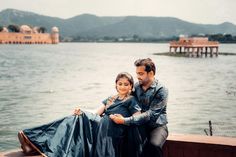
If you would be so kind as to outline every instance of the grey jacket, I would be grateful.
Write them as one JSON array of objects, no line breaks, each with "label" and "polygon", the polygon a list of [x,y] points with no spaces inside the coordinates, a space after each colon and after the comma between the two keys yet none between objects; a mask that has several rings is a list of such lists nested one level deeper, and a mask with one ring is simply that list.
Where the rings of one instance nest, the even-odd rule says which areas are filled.
[{"label": "grey jacket", "polygon": [[142,88],[138,83],[135,84],[135,88],[134,95],[137,99],[140,106],[143,112],[139,115],[137,115],[125,118],[125,124],[128,125],[139,125],[146,124],[151,127],[155,127],[167,124],[168,123],[167,119],[166,108],[167,106],[168,92],[167,88],[166,88],[157,81],[159,80],[154,80],[154,81],[150,87],[145,91]]}]

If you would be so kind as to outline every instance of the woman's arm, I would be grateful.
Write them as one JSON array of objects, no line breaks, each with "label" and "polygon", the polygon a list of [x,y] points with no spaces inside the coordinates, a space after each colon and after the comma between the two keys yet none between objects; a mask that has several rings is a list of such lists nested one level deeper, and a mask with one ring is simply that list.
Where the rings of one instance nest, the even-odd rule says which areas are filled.
[{"label": "woman's arm", "polygon": [[[91,112],[96,114],[100,116],[104,113],[105,107],[104,103],[103,105],[102,105],[95,110],[91,111]],[[74,115],[81,115],[83,112],[78,106],[74,111]]]},{"label": "woman's arm", "polygon": [[103,103],[101,106],[96,109],[94,113],[99,115],[100,116],[104,113],[105,109],[105,105]]}]

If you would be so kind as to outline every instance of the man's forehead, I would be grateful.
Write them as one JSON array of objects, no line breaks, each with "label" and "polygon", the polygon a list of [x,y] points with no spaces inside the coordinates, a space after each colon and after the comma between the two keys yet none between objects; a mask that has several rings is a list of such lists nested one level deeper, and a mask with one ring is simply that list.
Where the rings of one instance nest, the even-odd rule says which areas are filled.
[{"label": "man's forehead", "polygon": [[136,66],[136,71],[145,71],[145,66],[138,66],[137,68]]}]

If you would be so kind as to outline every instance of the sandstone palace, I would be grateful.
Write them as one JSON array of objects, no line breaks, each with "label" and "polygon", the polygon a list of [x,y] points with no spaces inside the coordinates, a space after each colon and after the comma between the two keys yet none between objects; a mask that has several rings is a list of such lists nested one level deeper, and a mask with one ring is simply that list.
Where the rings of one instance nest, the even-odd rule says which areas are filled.
[{"label": "sandstone palace", "polygon": [[26,25],[23,25],[17,28],[19,29],[16,31],[9,30],[9,28],[3,27],[0,30],[0,44],[55,44],[59,43],[59,29],[56,27],[52,27],[51,32],[52,33],[44,33],[46,32],[39,29],[41,28],[37,27],[32,28]]}]

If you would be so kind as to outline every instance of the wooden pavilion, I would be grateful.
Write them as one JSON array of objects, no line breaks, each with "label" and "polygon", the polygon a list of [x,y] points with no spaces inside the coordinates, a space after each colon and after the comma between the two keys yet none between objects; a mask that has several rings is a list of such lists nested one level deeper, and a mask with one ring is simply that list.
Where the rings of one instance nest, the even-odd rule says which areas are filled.
[{"label": "wooden pavilion", "polygon": [[202,56],[204,53],[207,58],[207,56],[209,53],[212,58],[214,56],[212,55],[218,56],[218,54],[219,42],[213,41],[209,41],[207,37],[193,37],[189,38],[185,37],[181,37],[180,36],[179,41],[172,41],[170,42],[169,51],[171,53],[175,53],[173,54],[179,53],[183,53],[187,56],[192,57],[196,56],[197,57]]}]

